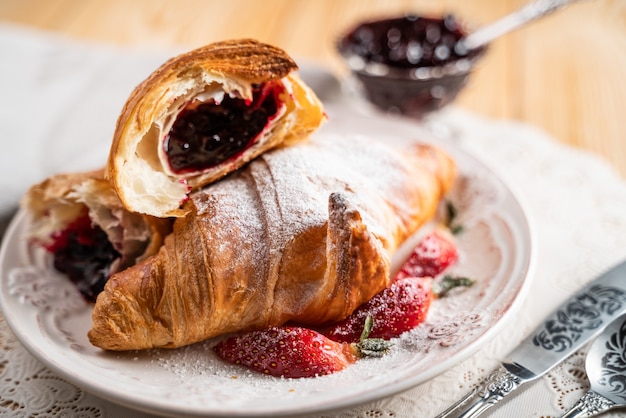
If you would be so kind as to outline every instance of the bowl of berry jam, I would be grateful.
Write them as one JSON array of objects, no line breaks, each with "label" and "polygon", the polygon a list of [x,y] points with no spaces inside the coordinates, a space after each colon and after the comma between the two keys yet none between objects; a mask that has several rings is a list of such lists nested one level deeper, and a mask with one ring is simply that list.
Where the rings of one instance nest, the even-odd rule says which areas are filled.
[{"label": "bowl of berry jam", "polygon": [[473,69],[485,51],[485,47],[470,50],[464,49],[462,40],[467,33],[465,26],[451,14],[440,17],[430,17],[414,15],[405,16],[364,22],[359,24],[342,37],[337,44],[338,51],[349,67],[359,88],[367,100],[380,109],[416,118],[420,118],[451,103],[466,84]]}]

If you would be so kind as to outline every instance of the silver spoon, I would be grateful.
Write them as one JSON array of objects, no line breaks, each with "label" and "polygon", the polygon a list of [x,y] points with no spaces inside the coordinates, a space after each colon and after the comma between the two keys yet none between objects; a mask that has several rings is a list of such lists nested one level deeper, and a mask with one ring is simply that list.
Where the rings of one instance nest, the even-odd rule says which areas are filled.
[{"label": "silver spoon", "polygon": [[622,315],[613,321],[592,343],[587,353],[585,363],[586,372],[590,383],[590,388],[573,407],[560,418],[581,418],[592,417],[612,409],[626,406],[626,315]]},{"label": "silver spoon", "polygon": [[458,54],[463,55],[471,51],[482,47],[499,37],[518,28],[523,25],[541,17],[545,16],[577,0],[534,0],[519,9],[501,18],[494,22],[480,28],[464,37],[455,45],[455,49]]}]

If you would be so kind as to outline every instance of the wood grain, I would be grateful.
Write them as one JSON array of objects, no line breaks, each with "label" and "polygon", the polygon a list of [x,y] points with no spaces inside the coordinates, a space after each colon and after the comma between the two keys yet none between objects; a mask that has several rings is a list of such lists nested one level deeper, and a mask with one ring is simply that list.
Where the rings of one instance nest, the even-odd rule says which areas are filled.
[{"label": "wood grain", "polygon": [[[468,87],[458,99],[458,105],[485,116],[528,122],[544,130],[562,142],[589,150],[607,159],[622,175],[626,177],[626,139],[621,126],[626,117],[626,0],[585,0],[497,40],[473,76]],[[177,0],[1,0],[0,5],[0,21],[18,23],[60,33],[69,37],[118,45],[157,49],[182,46],[192,48],[214,41],[244,37],[251,37],[282,47],[298,59],[316,62],[343,76],[346,70],[333,48],[337,37],[359,20],[412,12],[426,14],[452,12],[475,26],[490,22],[523,5],[526,0],[262,0]]]}]

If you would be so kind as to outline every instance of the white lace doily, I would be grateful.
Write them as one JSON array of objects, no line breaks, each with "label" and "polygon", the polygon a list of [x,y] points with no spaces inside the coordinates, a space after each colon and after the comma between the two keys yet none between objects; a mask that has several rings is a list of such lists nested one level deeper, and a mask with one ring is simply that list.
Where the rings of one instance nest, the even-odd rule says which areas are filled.
[{"label": "white lace doily", "polygon": [[[504,330],[477,353],[431,381],[392,397],[344,411],[322,415],[326,417],[433,417],[472,388],[556,306],[597,274],[626,257],[626,182],[602,160],[590,154],[564,146],[533,127],[511,121],[487,120],[456,109],[449,109],[428,122],[435,134],[450,136],[490,167],[516,192],[527,211],[535,237],[535,271],[527,298]],[[34,358],[18,343],[0,317],[0,416],[17,417],[144,417],[148,416],[93,396],[57,377]],[[130,59],[151,69],[162,58],[153,56],[139,57],[104,49],[90,48],[86,55],[85,48],[63,40],[46,38],[9,26],[0,26],[0,53],[17,68],[31,68],[26,72],[0,65],[0,80],[12,79],[14,86],[6,86],[3,99],[6,109],[13,97],[37,97],[39,85],[29,83],[38,72],[29,66],[36,65],[62,71],[64,65],[72,71],[92,72],[83,77],[90,79],[104,61],[110,69]],[[571,406],[587,387],[581,351],[491,412],[490,417],[556,417]],[[123,95],[107,102],[105,113],[98,119],[108,134],[123,99]],[[16,115],[8,112],[0,124],[0,137],[15,137]],[[121,91],[127,92],[137,79],[137,72],[127,80],[117,71],[113,77]],[[27,174],[25,187],[57,168],[50,162],[37,172]],[[69,161],[74,150],[67,144],[53,156],[59,161]],[[0,182],[4,198],[22,191]],[[51,88],[48,94],[49,106],[54,103],[51,95],[59,92]],[[3,201],[0,208],[10,207],[14,202]],[[14,165],[3,155],[2,164]],[[85,87],[76,81],[75,90]],[[59,128],[54,121],[48,121],[50,126]],[[617,418],[619,412],[604,416]],[[74,100],[81,98],[75,91]]]}]

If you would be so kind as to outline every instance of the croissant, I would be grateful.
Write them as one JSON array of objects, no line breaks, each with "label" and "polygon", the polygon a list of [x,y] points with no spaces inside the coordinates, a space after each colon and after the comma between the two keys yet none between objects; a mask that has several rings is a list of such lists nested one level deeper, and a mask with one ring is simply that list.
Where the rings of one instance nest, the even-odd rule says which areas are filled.
[{"label": "croissant", "polygon": [[119,117],[109,154],[106,173],[127,210],[160,217],[181,216],[186,212],[179,207],[187,198],[189,192],[202,187],[228,174],[269,149],[303,140],[322,123],[325,117],[322,105],[314,93],[298,76],[296,63],[281,49],[252,40],[246,39],[214,43],[173,58],[162,65],[132,92]]},{"label": "croissant", "polygon": [[171,231],[171,221],[128,212],[104,177],[103,170],[55,175],[30,188],[20,202],[32,219],[26,233],[27,239],[32,245],[40,246],[52,253],[56,269],[68,275],[87,299],[94,300],[111,274],[124,269],[156,253],[165,235]]},{"label": "croissant", "polygon": [[445,152],[431,145],[413,143],[399,148],[359,135],[335,135],[328,133],[302,143],[268,152],[221,180],[193,193],[185,206],[188,215],[175,220],[173,230],[157,254],[111,277],[94,305],[92,327],[88,334],[91,343],[106,350],[132,350],[158,347],[175,348],[231,332],[259,329],[291,322],[306,324],[322,324],[342,319],[390,283],[390,258],[399,245],[433,216],[442,197],[452,185],[456,174],[454,162]]}]

